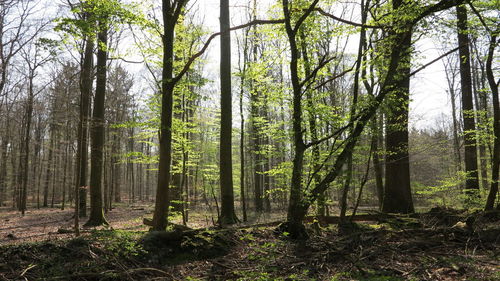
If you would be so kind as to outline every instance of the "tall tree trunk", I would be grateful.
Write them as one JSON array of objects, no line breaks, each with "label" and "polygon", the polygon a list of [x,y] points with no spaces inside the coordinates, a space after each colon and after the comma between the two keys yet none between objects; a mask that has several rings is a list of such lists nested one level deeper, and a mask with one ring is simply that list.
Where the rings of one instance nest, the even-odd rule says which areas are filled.
[{"label": "tall tree trunk", "polygon": [[27,105],[26,116],[26,124],[25,128],[23,146],[24,146],[23,153],[22,167],[23,169],[22,174],[22,178],[21,199],[20,210],[23,216],[24,216],[26,210],[27,200],[27,188],[29,177],[29,163],[30,147],[31,133],[31,129],[33,110],[34,97],[33,80],[35,75],[34,70],[30,69],[29,84]]},{"label": "tall tree trunk", "polygon": [[87,186],[88,144],[88,126],[89,122],[90,100],[92,94],[93,74],[93,59],[94,39],[88,34],[86,41],[80,78],[80,118],[78,128],[77,156],[77,173],[76,192],[79,192],[78,199],[78,209],[79,217],[85,217],[87,204],[86,205],[87,192],[85,187]]},{"label": "tall tree trunk", "polygon": [[468,34],[467,11],[465,5],[456,5],[457,19],[457,27],[460,63],[461,90],[462,92],[462,115],[464,127],[465,165],[465,172],[467,173],[467,177],[465,185],[465,191],[469,196],[475,194],[474,190],[479,190],[478,173],[478,167],[476,141],[476,129],[474,117],[473,95],[472,88],[471,68],[470,63],[471,58],[470,53],[470,42]]},{"label": "tall tree trunk", "polygon": [[498,186],[500,162],[500,105],[499,98],[498,83],[495,79],[492,67],[495,48],[498,44],[496,36],[491,36],[486,66],[486,73],[488,81],[492,94],[493,111],[494,119],[493,123],[494,131],[494,143],[492,163],[491,171],[491,178],[492,180],[485,208],[487,210],[493,210],[496,198],[498,195]]},{"label": "tall tree trunk", "polygon": [[232,175],[232,100],[231,77],[231,47],[229,7],[229,0],[220,0],[220,8],[221,54],[220,68],[221,90],[221,118],[220,141],[220,178],[221,200],[221,211],[220,222],[222,225],[227,224],[234,224],[237,220],[234,208],[233,180]]},{"label": "tall tree trunk", "polygon": [[245,150],[244,146],[245,134],[245,121],[243,109],[243,96],[244,92],[243,87],[245,77],[246,63],[246,55],[247,57],[246,50],[247,47],[245,43],[244,65],[243,67],[244,69],[241,78],[239,101],[240,121],[240,198],[243,218],[243,222],[247,222],[247,212],[245,190]]},{"label": "tall tree trunk", "polygon": [[153,230],[164,231],[167,225],[168,209],[170,200],[169,193],[169,186],[171,175],[172,141],[172,122],[173,100],[174,88],[176,83],[173,79],[173,65],[174,55],[173,50],[175,26],[182,7],[186,4],[187,0],[180,0],[174,1],[175,6],[172,6],[171,0],[162,0],[163,28],[163,65],[161,87],[162,98],[161,105],[159,152],[158,177],[155,204],[155,208],[153,218]]},{"label": "tall tree trunk", "polygon": [[[412,30],[408,28],[402,31],[397,31],[390,40],[394,40],[401,43],[401,62],[398,68],[398,74],[389,86],[392,90],[389,94],[389,102],[391,110],[387,115],[386,138],[385,186],[384,193],[384,198],[381,211],[391,213],[410,213],[414,212],[410,182],[410,174],[408,144],[409,133],[408,132],[408,124],[409,102],[411,51],[411,44]],[[393,12],[399,13],[398,9],[404,5],[403,0],[395,0],[393,3]]]},{"label": "tall tree trunk", "polygon": [[98,25],[99,29],[98,36],[98,44],[96,82],[96,89],[95,93],[92,119],[91,126],[91,163],[90,186],[90,214],[89,219],[85,225],[88,226],[95,226],[107,224],[103,211],[102,191],[103,157],[105,130],[105,100],[107,72],[107,35],[108,31],[107,22],[104,18]]},{"label": "tall tree trunk", "polygon": [[[318,133],[316,116],[314,108],[314,104],[313,97],[311,90],[306,90],[306,100],[308,108],[307,112],[309,113],[309,117],[308,121],[311,134],[311,142],[314,142],[318,140]],[[314,178],[313,184],[316,184],[320,182],[320,176],[317,172],[321,169],[320,156],[320,151],[319,146],[315,145],[312,149],[312,164],[313,180]],[[302,55],[304,62],[305,76],[307,77],[311,75],[311,67],[309,57],[307,51],[307,46],[306,37],[304,32],[300,32],[301,42],[301,49]],[[326,212],[325,204],[325,200],[318,200],[318,208],[317,215],[324,216]]]},{"label": "tall tree trunk", "polygon": [[[302,238],[305,234],[305,230],[302,224],[302,220],[308,210],[303,204],[302,176],[304,163],[304,155],[306,148],[303,137],[304,132],[302,126],[303,117],[302,114],[302,87],[299,78],[298,66],[299,54],[296,37],[299,26],[292,26],[288,0],[282,0],[283,12],[285,19],[285,27],[290,47],[290,74],[293,94],[292,101],[292,118],[293,140],[293,148],[294,154],[292,163],[293,163],[289,203],[287,215],[287,227],[289,231],[295,238]],[[311,5],[312,8],[319,2],[316,0]]]},{"label": "tall tree trunk", "polygon": [[[479,71],[477,63],[477,59],[473,59],[472,64],[472,76],[473,94],[474,102],[476,106],[475,115],[478,130],[477,134],[487,136],[487,124],[488,116],[487,99],[485,93],[480,89],[485,88],[480,85]],[[479,171],[480,180],[481,184],[479,185],[485,190],[489,189],[488,182],[487,159],[489,158],[486,152],[488,142],[490,141],[490,137],[482,138],[478,137],[476,144],[478,145]]]}]

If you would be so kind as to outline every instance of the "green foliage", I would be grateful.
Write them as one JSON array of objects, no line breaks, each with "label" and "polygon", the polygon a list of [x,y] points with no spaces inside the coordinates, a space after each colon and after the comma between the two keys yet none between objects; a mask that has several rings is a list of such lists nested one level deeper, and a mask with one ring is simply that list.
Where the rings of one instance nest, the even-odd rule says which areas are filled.
[{"label": "green foliage", "polygon": [[459,201],[457,197],[448,196],[451,194],[460,194],[460,187],[465,181],[466,177],[466,173],[459,171],[454,175],[438,181],[438,185],[432,186],[426,186],[418,182],[415,182],[412,184],[414,192],[418,195],[422,195],[433,205],[441,205],[444,207],[461,205],[460,199]]},{"label": "green foliage", "polygon": [[140,3],[124,4],[118,0],[86,0],[77,5],[74,5],[71,11],[77,17],[75,18],[64,17],[56,19],[56,24],[55,31],[63,32],[73,36],[83,38],[88,36],[90,37],[94,37],[98,30],[97,22],[104,23],[109,30],[112,26],[116,28],[121,24],[144,24],[145,22],[144,18],[141,13],[137,13],[137,8]]},{"label": "green foliage", "polygon": [[134,232],[123,230],[97,230],[92,232],[92,239],[98,242],[109,252],[114,254],[117,258],[130,257],[138,256],[144,254],[145,252],[142,246],[138,241],[143,234],[143,232]]}]

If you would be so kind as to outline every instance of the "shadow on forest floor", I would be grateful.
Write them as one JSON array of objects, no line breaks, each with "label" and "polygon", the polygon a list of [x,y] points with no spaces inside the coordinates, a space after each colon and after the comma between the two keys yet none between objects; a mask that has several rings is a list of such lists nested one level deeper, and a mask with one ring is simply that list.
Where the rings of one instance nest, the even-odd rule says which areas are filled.
[{"label": "shadow on forest floor", "polygon": [[191,229],[175,226],[168,232],[153,232],[122,230],[96,230],[85,233],[82,237],[5,246],[0,246],[0,280],[117,280],[373,280],[500,280],[500,213],[471,213],[456,210],[435,208],[426,213],[407,216],[383,215],[373,216],[373,220],[354,223],[340,235],[336,225],[311,223],[307,225],[311,239],[303,241],[293,241],[284,236],[276,236],[273,231],[274,226],[240,227],[229,229]]}]

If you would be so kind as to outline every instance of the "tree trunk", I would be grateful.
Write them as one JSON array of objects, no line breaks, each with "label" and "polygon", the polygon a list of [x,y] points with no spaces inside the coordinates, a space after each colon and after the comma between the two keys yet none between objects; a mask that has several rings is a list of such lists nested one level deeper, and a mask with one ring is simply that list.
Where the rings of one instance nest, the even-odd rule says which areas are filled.
[{"label": "tree trunk", "polygon": [[6,198],[7,180],[7,154],[8,144],[7,137],[3,136],[0,145],[1,154],[0,167],[0,207],[4,206],[4,202]]},{"label": "tree trunk", "polygon": [[476,129],[474,117],[473,95],[470,62],[471,58],[470,53],[470,41],[468,35],[467,11],[465,5],[456,5],[457,19],[457,27],[460,63],[461,90],[462,92],[462,115],[464,127],[465,165],[465,172],[467,173],[467,177],[465,185],[465,190],[468,195],[471,196],[475,193],[474,190],[479,190],[478,174],[478,170],[476,142]]},{"label": "tree trunk", "polygon": [[220,8],[221,54],[220,68],[221,90],[221,118],[220,141],[220,178],[221,200],[221,211],[220,222],[222,225],[229,224],[234,224],[237,220],[234,208],[233,180],[232,175],[232,100],[231,77],[231,49],[229,6],[229,0],[220,0]]},{"label": "tree trunk", "polygon": [[486,72],[489,85],[492,92],[493,113],[494,117],[493,125],[494,129],[494,143],[492,163],[492,170],[491,174],[492,180],[489,193],[487,199],[485,210],[493,210],[496,198],[498,195],[498,185],[500,162],[500,106],[499,97],[498,84],[495,79],[492,66],[495,48],[498,44],[496,36],[492,36],[490,40],[490,44],[488,54],[486,66]]},{"label": "tree trunk", "polygon": [[83,59],[82,68],[80,76],[80,90],[81,94],[80,99],[80,118],[78,128],[77,159],[77,178],[76,189],[79,192],[78,211],[80,217],[86,217],[86,201],[87,193],[86,189],[87,183],[88,133],[88,129],[90,105],[90,100],[92,93],[93,76],[92,72],[93,66],[93,54],[94,42],[92,36],[87,36]]},{"label": "tree trunk", "polygon": [[382,210],[383,199],[384,195],[383,172],[382,166],[383,162],[382,162],[379,149],[383,144],[382,142],[383,138],[382,126],[378,126],[383,124],[383,119],[376,114],[375,115],[371,122],[372,126],[372,131],[371,144],[373,148],[373,164],[375,176],[376,187],[376,191],[378,203],[379,210]]},{"label": "tree trunk", "polygon": [[121,203],[121,167],[119,164],[119,160],[116,156],[120,151],[120,139],[118,135],[118,131],[116,131],[113,135],[113,139],[112,150],[113,148],[112,156],[113,154],[112,166],[114,171],[113,174],[113,179],[114,201],[119,203],[120,201]]},{"label": "tree trunk", "polygon": [[[306,93],[306,98],[308,109],[309,117],[308,121],[311,134],[311,142],[314,142],[318,140],[317,123],[312,92],[309,89]],[[316,184],[320,182],[320,175],[317,173],[320,169],[320,151],[319,146],[315,145],[312,149],[312,164],[313,180],[314,178],[313,184]],[[307,46],[306,37],[303,31],[300,33],[301,41],[301,49],[302,55],[304,62],[305,76],[307,77],[311,75],[311,69],[309,58],[307,51]],[[322,200],[318,200],[318,208],[317,215],[324,216],[326,212],[325,203],[322,195]]]},{"label": "tree trunk", "polygon": [[[245,150],[244,146],[245,134],[245,125],[244,127],[245,122],[243,110],[243,92],[244,94],[243,85],[245,69],[243,72],[241,79],[241,86],[239,99],[240,121],[240,199],[242,210],[243,222],[247,222],[247,210],[246,206],[245,185]],[[245,58],[244,64],[246,64],[246,54],[244,54]],[[246,45],[245,48],[246,50]]]},{"label": "tree trunk", "polygon": [[23,144],[24,148],[22,151],[23,155],[22,166],[22,178],[21,199],[20,210],[23,216],[24,216],[26,210],[27,200],[27,188],[29,177],[29,161],[30,149],[31,131],[32,117],[33,113],[34,93],[33,84],[34,74],[34,70],[30,69],[28,97],[26,115],[26,123],[24,135],[24,139]]},{"label": "tree trunk", "polygon": [[[290,233],[296,238],[302,238],[305,234],[305,230],[302,224],[302,219],[307,212],[307,207],[304,206],[302,199],[303,194],[302,185],[302,177],[304,162],[304,155],[306,148],[303,137],[302,120],[302,88],[299,79],[298,65],[299,55],[296,39],[297,26],[292,27],[291,20],[291,14],[289,8],[289,0],[282,0],[283,12],[285,19],[285,27],[290,47],[290,74],[293,94],[292,101],[293,105],[292,112],[293,146],[294,155],[292,160],[293,165],[290,192],[289,204],[287,216],[287,227]],[[315,0],[312,5],[316,5],[318,1]]]},{"label": "tree trunk", "polygon": [[[155,203],[155,208],[153,218],[153,230],[160,231],[164,231],[167,225],[168,213],[168,209],[170,200],[169,193],[169,186],[171,175],[172,139],[172,122],[173,98],[175,83],[173,80],[173,64],[174,56],[173,52],[174,36],[174,31],[177,20],[177,18],[170,0],[162,0],[162,11],[164,23],[163,26],[163,61],[161,97],[161,108],[159,146],[159,158],[157,187]],[[183,6],[186,1],[176,1],[178,5]]]},{"label": "tree trunk", "polygon": [[[402,31],[396,31],[389,40],[393,40],[396,42],[401,42],[400,64],[398,68],[398,74],[389,86],[391,90],[388,97],[389,107],[392,111],[387,114],[386,139],[385,185],[384,194],[384,198],[381,211],[391,213],[410,213],[414,212],[410,182],[410,174],[408,144],[409,133],[408,132],[408,124],[409,102],[411,51],[411,45],[412,29],[406,29]],[[400,12],[398,10],[403,4],[403,0],[395,0],[393,3],[393,12]]]},{"label": "tree trunk", "polygon": [[51,125],[49,131],[50,129],[50,145],[47,149],[49,150],[47,162],[47,167],[45,176],[45,180],[43,194],[43,207],[48,207],[48,201],[49,189],[50,179],[52,175],[52,169],[51,169],[53,157],[54,143],[55,136],[54,135],[54,130],[53,125]]},{"label": "tree trunk", "polygon": [[102,193],[103,159],[103,154],[105,131],[105,122],[104,118],[105,112],[105,102],[107,71],[107,32],[108,32],[106,20],[99,22],[97,63],[96,82],[96,87],[91,126],[91,163],[90,186],[90,214],[89,219],[85,225],[88,226],[96,226],[104,224],[108,224],[104,216],[103,209]]}]

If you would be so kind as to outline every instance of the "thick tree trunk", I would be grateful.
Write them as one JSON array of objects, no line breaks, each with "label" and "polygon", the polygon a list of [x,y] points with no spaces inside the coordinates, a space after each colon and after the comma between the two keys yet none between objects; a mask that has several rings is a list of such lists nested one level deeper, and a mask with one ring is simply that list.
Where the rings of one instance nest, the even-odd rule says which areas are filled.
[{"label": "thick tree trunk", "polygon": [[479,190],[478,173],[478,166],[476,138],[473,99],[472,84],[470,60],[471,60],[470,51],[470,41],[468,35],[467,11],[464,5],[456,5],[457,19],[457,27],[460,63],[461,90],[462,92],[462,115],[464,127],[465,165],[465,172],[467,173],[467,177],[465,185],[465,190],[468,195],[473,195],[475,190]]},{"label": "thick tree trunk", "polygon": [[[386,75],[380,87],[380,92],[367,107],[360,111],[360,114],[355,124],[351,124],[354,128],[345,141],[344,147],[335,160],[333,165],[319,184],[309,191],[302,200],[296,194],[292,194],[297,191],[292,184],[289,212],[284,228],[278,229],[290,232],[292,237],[300,236],[301,231],[303,230],[302,221],[305,216],[310,205],[318,198],[321,193],[325,192],[331,182],[338,177],[345,162],[352,151],[365,127],[375,114],[380,105],[384,100],[386,96],[394,90],[394,86],[401,79],[398,74],[398,69],[401,69],[402,58],[404,57],[405,42],[406,38],[402,38],[405,40],[394,40],[391,45],[391,52]],[[289,1],[283,0],[285,20],[285,26],[289,34],[291,30],[289,19],[287,21],[288,10],[287,5]],[[454,2],[450,2],[445,5],[438,8],[441,9],[454,5]],[[430,14],[435,10],[430,10],[419,17],[420,18]],[[408,25],[403,27],[403,32],[410,29],[412,25]],[[294,134],[298,131],[294,129]],[[294,162],[294,171],[296,164]]]},{"label": "thick tree trunk", "polygon": [[96,83],[96,89],[94,98],[94,102],[91,126],[91,163],[90,186],[90,214],[89,219],[85,225],[88,226],[95,226],[107,224],[103,211],[102,187],[103,171],[103,157],[105,130],[105,122],[104,118],[105,112],[105,102],[107,71],[107,22],[105,20],[99,22],[97,62]]},{"label": "thick tree trunk", "polygon": [[159,155],[158,174],[157,187],[155,203],[155,208],[153,218],[153,230],[160,231],[164,231],[167,225],[169,201],[170,202],[169,186],[171,175],[172,139],[172,125],[173,97],[175,84],[173,80],[173,62],[174,56],[173,52],[174,36],[174,31],[177,19],[174,14],[173,8],[170,0],[162,0],[162,10],[164,23],[163,28],[163,65],[161,89],[162,95],[160,125]]},{"label": "thick tree trunk", "polygon": [[220,7],[221,53],[220,69],[221,89],[221,119],[220,142],[220,178],[221,200],[221,209],[220,224],[232,224],[237,221],[234,209],[233,178],[232,177],[232,100],[231,77],[231,48],[229,8],[229,0],[220,0]]},{"label": "thick tree trunk", "polygon": [[[407,29],[402,31],[397,31],[390,40],[397,42],[401,42],[400,46],[402,49],[400,53],[400,58],[401,62],[398,68],[398,72],[395,76],[392,84],[388,85],[391,90],[389,98],[389,102],[391,110],[387,115],[386,138],[385,186],[384,193],[384,198],[382,206],[382,211],[392,213],[413,213],[414,209],[411,192],[408,141],[409,136],[408,129],[409,98],[410,80],[411,48],[412,29]],[[393,11],[397,13],[397,11],[403,4],[403,0],[393,1]]]}]

